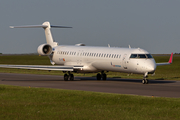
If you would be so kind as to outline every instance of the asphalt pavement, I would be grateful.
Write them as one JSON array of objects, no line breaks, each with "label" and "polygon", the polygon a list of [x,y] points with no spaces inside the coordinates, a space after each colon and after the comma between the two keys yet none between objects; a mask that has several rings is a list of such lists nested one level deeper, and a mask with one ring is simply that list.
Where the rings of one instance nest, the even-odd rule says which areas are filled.
[{"label": "asphalt pavement", "polygon": [[41,75],[25,74],[5,73],[0,73],[0,84],[11,85],[19,86],[36,87],[52,88],[61,89],[75,90],[90,91],[96,92],[115,93],[120,94],[141,95],[145,96],[164,97],[172,97],[179,98],[180,96],[180,81],[166,80],[149,80],[149,84],[142,84],[140,79],[133,79],[113,78],[109,78],[105,81],[97,81],[95,77],[75,77],[75,81],[65,81],[63,80],[63,76],[47,75]]}]

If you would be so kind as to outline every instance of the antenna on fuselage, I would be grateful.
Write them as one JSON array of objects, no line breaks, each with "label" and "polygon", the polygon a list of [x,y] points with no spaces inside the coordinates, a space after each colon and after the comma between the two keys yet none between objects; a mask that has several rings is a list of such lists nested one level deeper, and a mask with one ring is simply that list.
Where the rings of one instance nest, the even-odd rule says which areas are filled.
[{"label": "antenna on fuselage", "polygon": [[129,47],[130,48],[131,48],[130,44]]},{"label": "antenna on fuselage", "polygon": [[109,49],[110,48],[110,44],[108,44]]}]

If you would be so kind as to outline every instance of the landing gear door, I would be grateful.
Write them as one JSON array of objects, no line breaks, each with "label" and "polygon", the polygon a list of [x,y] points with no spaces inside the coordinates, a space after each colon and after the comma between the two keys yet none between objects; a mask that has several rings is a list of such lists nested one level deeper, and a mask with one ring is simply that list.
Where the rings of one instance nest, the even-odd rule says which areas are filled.
[{"label": "landing gear door", "polygon": [[123,64],[123,68],[126,69],[127,69],[127,54],[125,54],[124,53],[122,62]]}]

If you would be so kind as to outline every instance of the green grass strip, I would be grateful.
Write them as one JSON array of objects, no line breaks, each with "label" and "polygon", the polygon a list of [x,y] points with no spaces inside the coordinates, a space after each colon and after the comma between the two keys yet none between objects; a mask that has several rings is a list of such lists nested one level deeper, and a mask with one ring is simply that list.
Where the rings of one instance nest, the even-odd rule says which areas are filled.
[{"label": "green grass strip", "polygon": [[79,120],[83,119],[92,120],[96,119],[97,120],[121,120],[119,119],[126,120],[145,120],[143,119],[150,120],[168,120],[173,119],[180,120],[180,99],[174,98],[149,97],[127,95],[100,93],[82,91],[53,89],[43,88],[36,88],[22,87],[14,86],[0,85],[0,120],[10,120],[14,119],[23,120],[64,120],[62,119],[71,120]]}]

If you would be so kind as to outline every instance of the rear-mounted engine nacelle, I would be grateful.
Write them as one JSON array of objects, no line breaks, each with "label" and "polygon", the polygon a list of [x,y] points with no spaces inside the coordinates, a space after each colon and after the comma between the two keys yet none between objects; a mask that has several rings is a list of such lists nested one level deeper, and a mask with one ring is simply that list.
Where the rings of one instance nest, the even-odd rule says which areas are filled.
[{"label": "rear-mounted engine nacelle", "polygon": [[52,53],[52,49],[51,45],[47,44],[43,44],[39,46],[37,50],[39,55],[50,55]]}]

